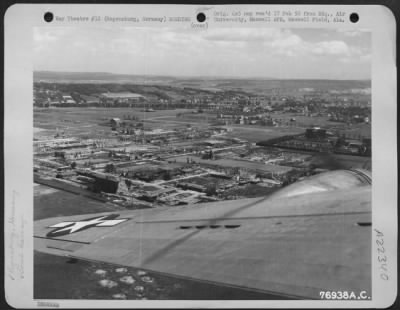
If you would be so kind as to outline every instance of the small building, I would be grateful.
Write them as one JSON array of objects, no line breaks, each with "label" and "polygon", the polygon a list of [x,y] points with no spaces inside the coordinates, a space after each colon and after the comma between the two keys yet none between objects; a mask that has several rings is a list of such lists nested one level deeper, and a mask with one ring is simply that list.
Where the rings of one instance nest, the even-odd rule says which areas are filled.
[{"label": "small building", "polygon": [[62,98],[62,102],[68,104],[76,104],[76,101],[69,95],[63,95]]},{"label": "small building", "polygon": [[310,128],[306,129],[305,135],[307,139],[316,140],[322,140],[326,138],[326,130],[319,127],[312,127],[314,128]]},{"label": "small building", "polygon": [[100,99],[99,98],[94,96],[80,95],[81,98],[83,103],[89,105],[98,105],[100,103]]},{"label": "small building", "polygon": [[121,124],[121,119],[119,118],[113,118],[110,120],[110,124],[112,128],[116,128],[120,126]]}]

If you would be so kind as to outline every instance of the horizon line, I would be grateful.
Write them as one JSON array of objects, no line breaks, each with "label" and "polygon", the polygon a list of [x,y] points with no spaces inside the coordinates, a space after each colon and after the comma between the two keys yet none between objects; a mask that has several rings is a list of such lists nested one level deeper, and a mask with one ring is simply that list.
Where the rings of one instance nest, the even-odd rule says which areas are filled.
[{"label": "horizon line", "polygon": [[182,78],[195,78],[199,79],[203,78],[214,79],[243,79],[266,80],[320,80],[351,81],[371,81],[371,78],[356,78],[352,79],[346,78],[347,79],[331,78],[289,78],[285,77],[281,78],[274,77],[252,76],[243,77],[237,76],[220,76],[212,75],[208,76],[200,75],[176,75],[154,74],[137,74],[123,73],[119,73],[100,71],[63,71],[41,70],[33,70],[33,73],[45,72],[48,73],[56,73],[79,74],[97,74],[118,75],[125,76],[148,77],[158,77],[173,78],[177,79]]}]

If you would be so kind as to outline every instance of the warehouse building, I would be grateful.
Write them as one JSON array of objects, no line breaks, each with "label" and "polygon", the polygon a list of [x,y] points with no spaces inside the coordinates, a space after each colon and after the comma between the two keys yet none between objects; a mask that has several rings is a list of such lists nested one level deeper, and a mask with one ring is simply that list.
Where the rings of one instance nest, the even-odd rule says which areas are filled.
[{"label": "warehouse building", "polygon": [[95,192],[103,192],[115,194],[117,191],[119,184],[119,179],[116,177],[110,174],[103,173],[87,170],[89,169],[80,169],[75,171],[79,174],[78,175],[87,177],[92,179],[95,181],[88,184],[87,184],[89,189]]}]

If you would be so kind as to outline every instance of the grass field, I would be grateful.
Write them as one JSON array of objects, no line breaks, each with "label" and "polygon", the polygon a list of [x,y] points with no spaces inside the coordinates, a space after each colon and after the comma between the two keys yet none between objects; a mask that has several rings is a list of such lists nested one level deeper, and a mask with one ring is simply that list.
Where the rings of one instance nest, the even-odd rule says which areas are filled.
[{"label": "grass field", "polygon": [[124,207],[119,207],[78,195],[55,189],[42,185],[35,185],[34,210],[34,220],[38,220],[44,218],[61,216],[103,212],[110,212],[116,210],[124,210]]},{"label": "grass field", "polygon": [[291,118],[295,118],[297,120],[293,125],[293,127],[301,128],[303,130],[310,127],[316,126],[324,128],[334,132],[338,131],[341,135],[343,132],[347,136],[356,138],[360,135],[366,138],[371,136],[371,124],[362,123],[349,125],[345,123],[341,122],[335,122],[329,121],[329,117],[319,116],[313,117],[294,114],[295,113],[273,113],[272,116],[275,119],[282,119],[284,123],[289,122]]},{"label": "grass field", "polygon": [[269,127],[238,125],[233,126],[228,126],[233,129],[233,130],[227,134],[230,137],[235,138],[244,139],[250,142],[257,142],[273,138],[287,135],[298,134],[304,132],[304,129],[297,128],[293,127]]},{"label": "grass field", "polygon": [[69,134],[80,137],[85,136],[89,136],[92,138],[113,136],[112,132],[107,124],[111,118],[119,118],[123,121],[125,116],[135,116],[141,119],[147,119],[157,117],[162,117],[166,116],[175,119],[176,113],[188,112],[193,111],[188,109],[165,110],[159,110],[152,112],[143,112],[143,108],[36,108],[34,111],[34,126],[38,135],[42,134],[41,129],[45,129],[42,135],[56,133],[56,131],[64,131]]},{"label": "grass field", "polygon": [[[57,132],[64,131],[69,134],[79,137],[102,138],[112,137],[115,135],[107,124],[111,118],[117,117],[123,120],[125,116],[135,116],[144,121],[146,129],[162,128],[167,130],[177,128],[181,128],[188,125],[204,128],[209,126],[209,122],[215,119],[213,114],[192,114],[193,110],[189,109],[159,110],[152,112],[145,112],[140,108],[39,108],[34,110],[34,119],[35,135],[51,135]],[[282,119],[284,123],[289,121],[291,117],[296,117],[296,123],[290,126],[274,127],[267,127],[243,125],[234,125],[228,126],[234,130],[228,136],[245,139],[251,142],[257,142],[268,139],[285,135],[296,134],[304,132],[305,128],[312,126],[319,126],[342,133],[351,138],[367,137],[371,136],[371,124],[356,124],[349,126],[343,123],[329,122],[326,117],[314,117],[300,116],[293,114],[281,114],[272,114],[274,119]],[[179,113],[187,113],[187,117],[175,117]]]}]

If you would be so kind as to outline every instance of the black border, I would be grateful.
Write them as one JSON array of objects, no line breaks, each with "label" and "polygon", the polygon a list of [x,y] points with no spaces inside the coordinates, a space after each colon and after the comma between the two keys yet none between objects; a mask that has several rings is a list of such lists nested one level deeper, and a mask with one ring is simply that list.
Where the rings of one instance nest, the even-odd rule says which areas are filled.
[{"label": "black border", "polygon": [[[1,15],[3,20],[2,24],[1,39],[3,47],[1,51],[3,60],[1,63],[1,71],[3,71],[3,82],[4,80],[4,17],[8,8],[14,4],[20,3],[23,4],[169,4],[192,5],[227,5],[231,4],[241,5],[269,5],[275,4],[282,5],[361,5],[382,5],[387,7],[394,15],[396,22],[396,65],[398,57],[398,45],[397,34],[399,33],[400,1],[392,0],[383,0],[379,1],[373,0],[354,0],[350,1],[342,0],[298,1],[289,0],[273,1],[269,0],[259,1],[217,0],[219,1],[195,1],[191,0],[159,1],[152,0],[146,1],[123,1],[119,0],[115,1],[96,0],[84,1],[71,0],[67,1],[63,0],[43,1],[34,0],[20,1],[0,0]],[[4,286],[4,258],[5,254],[4,247],[4,234],[0,240],[0,246],[3,253],[2,257],[1,282],[1,294],[0,309],[14,309],[6,301]],[[2,139],[0,146],[0,160],[1,164],[0,171],[0,181],[3,185],[0,191],[0,198],[4,205],[4,147],[4,139]],[[400,309],[399,291],[400,281],[400,273],[398,272],[397,294],[395,302],[391,306],[385,309]],[[1,123],[0,130],[4,138],[4,104],[0,104]],[[4,103],[4,82],[1,83],[0,92],[2,103]],[[4,209],[2,207],[0,215],[1,220],[4,226]],[[397,136],[397,157],[400,150],[399,145],[399,136]],[[397,86],[399,86],[398,71],[396,66]],[[399,271],[399,254],[397,257],[397,264]],[[398,240],[397,249],[399,249],[399,233],[397,236]],[[397,119],[399,119],[399,106],[397,112]],[[353,308],[356,309],[369,309],[367,308]],[[399,133],[398,124],[397,125],[397,133]],[[399,180],[399,167],[398,169],[398,182]],[[398,217],[398,228],[399,226],[399,215]],[[335,309],[333,308],[323,308],[326,309]]]}]

